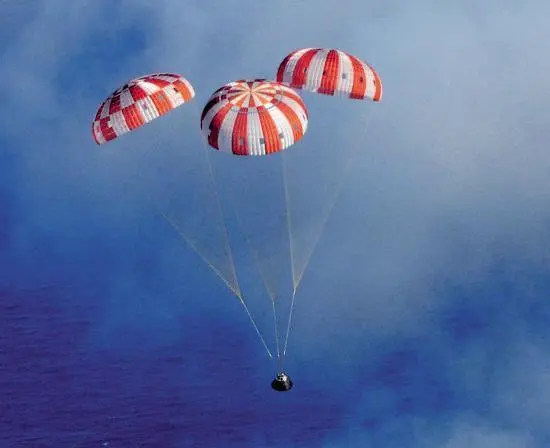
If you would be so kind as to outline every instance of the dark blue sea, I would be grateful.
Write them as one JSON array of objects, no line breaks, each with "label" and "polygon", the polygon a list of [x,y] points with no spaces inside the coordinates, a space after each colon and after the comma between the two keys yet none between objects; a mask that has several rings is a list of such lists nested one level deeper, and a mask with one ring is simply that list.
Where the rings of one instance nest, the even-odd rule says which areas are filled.
[{"label": "dark blue sea", "polygon": [[123,331],[115,327],[106,330],[104,311],[92,300],[78,300],[65,290],[54,285],[24,290],[5,287],[1,293],[0,312],[0,446],[5,448],[28,447],[164,447],[320,446],[324,438],[342,425],[352,390],[346,384],[341,395],[332,387],[323,392],[323,385],[334,380],[328,371],[323,374],[321,360],[309,360],[311,367],[294,365],[296,387],[287,394],[273,392],[270,387],[275,368],[262,351],[246,321],[235,323],[207,312],[154,329],[140,329],[147,316],[134,317],[136,325],[121,324]]},{"label": "dark blue sea", "polygon": [[[274,392],[269,385],[276,372],[276,364],[267,357],[239,303],[216,282],[196,282],[192,292],[170,294],[166,284],[164,294],[125,293],[123,283],[118,294],[100,294],[102,288],[68,279],[64,282],[27,287],[3,285],[0,294],[0,448],[189,447],[445,447],[448,440],[512,440],[506,447],[548,446],[546,437],[525,446],[523,434],[513,432],[522,423],[510,418],[510,409],[495,405],[491,388],[509,366],[510,350],[518,329],[512,323],[519,311],[525,315],[534,334],[541,334],[547,323],[547,308],[537,308],[522,294],[513,294],[506,281],[514,272],[506,268],[489,287],[493,291],[502,284],[498,297],[507,297],[507,302],[478,303],[484,288],[454,293],[455,303],[440,310],[435,317],[441,324],[406,332],[395,328],[384,336],[369,338],[363,315],[336,304],[328,309],[316,304],[316,296],[304,294],[297,303],[295,322],[285,368],[296,384],[290,392]],[[455,423],[463,416],[491,416],[495,429],[478,429]],[[542,288],[548,278],[529,274],[529,283]],[[478,346],[483,339],[493,350],[480,353]],[[314,324],[322,314],[322,329]],[[198,277],[190,265],[188,276]]]}]

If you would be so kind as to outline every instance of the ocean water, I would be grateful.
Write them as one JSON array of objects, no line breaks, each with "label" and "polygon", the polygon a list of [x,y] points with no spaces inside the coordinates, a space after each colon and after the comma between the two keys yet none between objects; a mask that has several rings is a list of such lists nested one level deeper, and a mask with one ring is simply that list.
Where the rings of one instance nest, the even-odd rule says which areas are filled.
[{"label": "ocean water", "polygon": [[167,339],[150,341],[156,337],[136,325],[132,331],[115,331],[107,335],[97,326],[98,306],[92,301],[76,301],[55,286],[31,290],[2,290],[0,312],[0,447],[75,447],[175,447],[320,446],[323,438],[342,425],[343,413],[350,399],[349,391],[323,390],[323,378],[306,366],[296,367],[295,387],[290,393],[276,393],[269,386],[275,371],[247,326],[242,328],[224,320],[210,317],[182,321],[181,330]]},{"label": "ocean water", "polygon": [[[277,393],[269,385],[275,373],[275,363],[267,358],[244,313],[235,302],[215,295],[216,288],[204,290],[214,293],[211,301],[184,300],[162,319],[136,297],[127,304],[83,292],[82,288],[49,286],[35,289],[3,288],[0,292],[0,448],[187,447],[444,447],[449,440],[467,440],[477,434],[478,446],[545,447],[550,442],[545,432],[532,441],[521,433],[506,435],[507,415],[492,405],[490,381],[505,370],[516,333],[511,323],[519,308],[527,312],[533,332],[547,324],[546,309],[530,306],[521,294],[504,306],[502,301],[482,305],[476,300],[465,300],[445,309],[445,332],[435,332],[431,326],[414,337],[397,335],[377,340],[361,337],[361,326],[353,319],[344,320],[345,326],[332,327],[340,319],[336,308],[324,311],[328,318],[324,330],[337,329],[328,339],[318,332],[312,336],[307,324],[315,310],[312,300],[298,310],[293,342],[286,369],[296,385],[290,392]],[[464,415],[494,423],[476,428],[459,423]],[[493,351],[478,350],[480,340],[488,340]],[[506,445],[483,443],[492,439],[508,441]],[[473,297],[483,296],[479,290]]]}]

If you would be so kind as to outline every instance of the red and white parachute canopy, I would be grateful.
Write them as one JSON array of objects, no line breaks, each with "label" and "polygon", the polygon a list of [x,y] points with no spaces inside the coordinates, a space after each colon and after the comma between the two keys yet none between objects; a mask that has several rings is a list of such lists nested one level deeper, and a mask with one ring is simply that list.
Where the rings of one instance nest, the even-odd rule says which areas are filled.
[{"label": "red and white parachute canopy", "polygon": [[192,99],[196,95],[192,86],[185,78],[177,74],[167,73],[158,73],[140,77],[132,80],[112,93],[99,107],[92,125],[92,134],[97,144],[103,144],[139,127],[167,113]]},{"label": "red and white parachute canopy", "polygon": [[279,66],[277,73],[277,81],[287,84],[296,89],[302,89],[326,95],[345,95],[353,99],[370,99],[374,101],[380,101],[382,96],[382,83],[380,77],[373,68],[356,57],[340,50],[332,49],[306,48],[297,50],[287,55]]},{"label": "red and white parachute canopy", "polygon": [[201,129],[211,147],[238,155],[265,155],[281,151],[299,141],[307,130],[308,120],[308,113],[304,102],[296,92],[282,84],[262,79],[240,80],[226,84],[213,93],[203,110],[201,118]]}]

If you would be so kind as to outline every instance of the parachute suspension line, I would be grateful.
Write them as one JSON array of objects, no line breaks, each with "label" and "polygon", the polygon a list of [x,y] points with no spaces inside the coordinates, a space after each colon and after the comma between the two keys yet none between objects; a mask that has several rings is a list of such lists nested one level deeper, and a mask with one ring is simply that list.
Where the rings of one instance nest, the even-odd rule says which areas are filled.
[{"label": "parachute suspension line", "polygon": [[275,335],[275,340],[279,370],[281,370],[281,361],[279,343],[279,335],[275,304],[276,298],[275,292],[273,290],[270,286],[261,263],[258,253],[251,241],[235,205],[233,198],[231,198],[233,207],[238,224],[245,239],[247,245],[257,266],[263,284],[272,303],[273,316]]},{"label": "parachute suspension line", "polygon": [[289,247],[291,267],[293,288],[290,311],[288,319],[284,347],[283,352],[283,356],[285,356],[288,342],[290,328],[293,314],[296,292],[298,286],[299,280],[296,275],[296,271],[294,257],[294,249],[292,231],[291,208],[288,182],[288,178],[285,157],[286,156],[283,152],[282,157],[282,169],[284,192],[286,209],[287,227],[289,242]]},{"label": "parachute suspension line", "polygon": [[[342,176],[330,201],[329,202],[320,227],[309,252],[301,272],[296,277],[293,264],[293,291],[289,316],[287,327],[283,352],[284,357],[286,354],[290,330],[291,326],[297,289],[300,284],[304,274],[322,234],[338,198],[349,170],[365,133],[368,125],[372,116],[372,108],[369,108],[364,124],[361,135],[358,139],[358,144],[355,145],[349,153]],[[288,192],[288,187],[283,162],[283,176],[285,187],[285,197],[287,201],[287,210],[289,205]],[[289,214],[287,215],[289,228],[289,238],[291,238],[291,231]],[[292,259],[292,243],[290,243],[291,253],[291,261]]]},{"label": "parachute suspension line", "polygon": [[232,250],[230,244],[227,227],[225,220],[225,217],[221,203],[221,200],[217,186],[209,153],[209,149],[203,139],[203,144],[205,147],[206,157],[210,176],[214,189],[217,204],[220,216],[221,216],[224,235],[224,239],[225,249],[230,259],[231,268],[232,274],[240,294],[240,288],[236,271],[235,263],[233,257]]},{"label": "parachute suspension line", "polygon": [[[164,216],[188,243],[201,257],[205,262],[218,276],[224,283],[235,295],[239,300],[246,312],[257,334],[269,357],[273,358],[264,338],[261,333],[251,313],[246,304],[241,291],[236,273],[235,265],[233,259],[223,213],[219,196],[216,187],[216,196],[223,222],[225,235],[226,249],[231,261],[231,265],[235,282],[235,286],[231,285],[230,283],[216,267],[212,265],[187,236],[176,225],[176,224],[165,215]],[[215,187],[215,179],[209,157],[207,154],[208,165],[212,181]]]},{"label": "parachute suspension line", "polygon": [[336,204],[350,169],[361,144],[372,115],[372,108],[370,108],[366,115],[362,131],[356,140],[356,144],[352,145],[352,149],[348,152],[348,156],[345,163],[344,170],[339,180],[330,200],[327,204],[323,216],[321,224],[308,253],[304,264],[295,283],[295,288],[297,289],[309,264],[310,261],[313,254],[324,231],[324,229],[329,219]]},{"label": "parachute suspension line", "polygon": [[[237,276],[227,232],[224,216],[221,207],[215,181],[213,177],[212,170],[208,159],[209,174],[216,198],[220,220],[224,233],[224,243],[226,252],[229,258],[229,262],[231,266],[231,272],[233,277],[232,282],[223,274],[199,247],[183,230],[175,221],[157,207],[158,212],[174,229],[182,238],[196,253],[205,263],[222,281],[228,288],[233,293],[237,296],[241,296],[241,291]],[[192,102],[196,113],[199,113],[196,102]],[[199,129],[199,136],[202,142],[204,141],[202,134]],[[161,143],[157,143],[157,150],[161,147]]]},{"label": "parachute suspension line", "polygon": [[201,258],[207,265],[223,282],[237,297],[240,297],[241,293],[238,282],[233,286],[226,278],[207,258],[200,250],[197,246],[183,231],[172,219],[165,214],[166,213],[160,212],[164,218],[176,231],[186,242]]},{"label": "parachute suspension line", "polygon": [[[223,229],[225,250],[229,258],[231,271],[236,288],[238,292],[237,297],[241,296],[241,291],[236,270],[235,264],[229,239],[228,232],[220,196],[217,185],[210,157],[210,150],[199,128],[199,138],[202,143],[209,172],[210,180],[213,186],[217,206]],[[194,108],[200,118],[201,114],[196,102],[194,102]]]},{"label": "parachute suspension line", "polygon": [[248,316],[270,359],[274,358],[273,357],[264,338],[261,333],[248,307],[245,302],[238,284],[238,280],[235,266],[229,241],[229,239],[222,206],[221,204],[221,200],[215,179],[214,171],[211,162],[209,153],[210,149],[203,140],[204,147],[208,164],[209,171],[214,188],[219,211],[222,217],[225,236],[226,249],[230,258],[232,271],[239,292],[236,294],[244,308]]},{"label": "parachute suspension line", "polygon": [[242,294],[239,293],[237,296],[244,308],[252,324],[266,351],[269,357],[272,359],[273,357],[267,345],[265,340],[262,335],[256,323],[245,302],[243,296],[242,298]]},{"label": "parachute suspension line", "polygon": [[272,305],[274,325],[275,335],[275,340],[277,352],[277,357],[279,368],[281,367],[281,362],[279,344],[279,339],[277,319],[275,305],[276,297],[274,292],[269,285],[260,261],[260,258],[257,251],[251,242],[245,227],[243,224],[233,200],[233,207],[238,224],[245,239],[247,245],[257,266],[263,284],[270,299],[271,299]]},{"label": "parachute suspension line", "polygon": [[214,186],[215,193],[220,214],[222,216],[225,238],[226,249],[230,259],[232,271],[237,287],[237,291],[234,291],[237,297],[243,306],[249,318],[269,357],[272,359],[273,357],[264,338],[261,333],[245,301],[239,286],[234,262],[231,249],[226,225],[220,196],[218,191],[213,169],[209,153],[210,149],[205,145],[206,157],[212,182]]},{"label": "parachute suspension line", "polygon": [[284,151],[281,158],[284,191],[285,203],[285,207],[289,245],[291,268],[293,283],[293,290],[295,291],[297,287],[296,278],[296,274],[294,256],[294,250],[292,234],[291,217],[291,211],[289,193],[288,183],[287,178],[286,161],[285,163],[286,156]]},{"label": "parachute suspension line", "polygon": [[252,243],[245,226],[242,221],[234,200],[231,194],[230,197],[237,222],[247,245],[257,266],[262,282],[271,301],[274,302],[276,298],[275,292],[270,286],[264,271],[261,264],[260,257],[257,251]]},{"label": "parachute suspension line", "polygon": [[277,354],[277,358],[278,370],[280,373],[283,369],[282,368],[282,360],[280,351],[279,338],[278,323],[276,314],[275,301],[275,300],[272,301],[273,315],[275,334],[276,346]]},{"label": "parachute suspension line", "polygon": [[283,356],[287,355],[286,354],[287,347],[291,324],[294,308],[296,294],[296,290],[294,287],[293,291],[291,303],[291,307],[287,324],[287,325],[284,348],[283,352]]}]

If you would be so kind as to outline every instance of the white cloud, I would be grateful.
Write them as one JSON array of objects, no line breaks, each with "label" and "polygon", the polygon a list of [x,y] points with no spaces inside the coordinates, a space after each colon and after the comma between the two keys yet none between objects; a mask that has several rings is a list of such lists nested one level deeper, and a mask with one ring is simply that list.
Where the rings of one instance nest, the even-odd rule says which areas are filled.
[{"label": "white cloud", "polygon": [[510,430],[491,427],[490,425],[474,424],[467,422],[460,422],[455,426],[449,439],[442,447],[445,448],[460,448],[464,447],[477,448],[523,448],[536,447],[535,441],[528,432],[515,430]]}]

